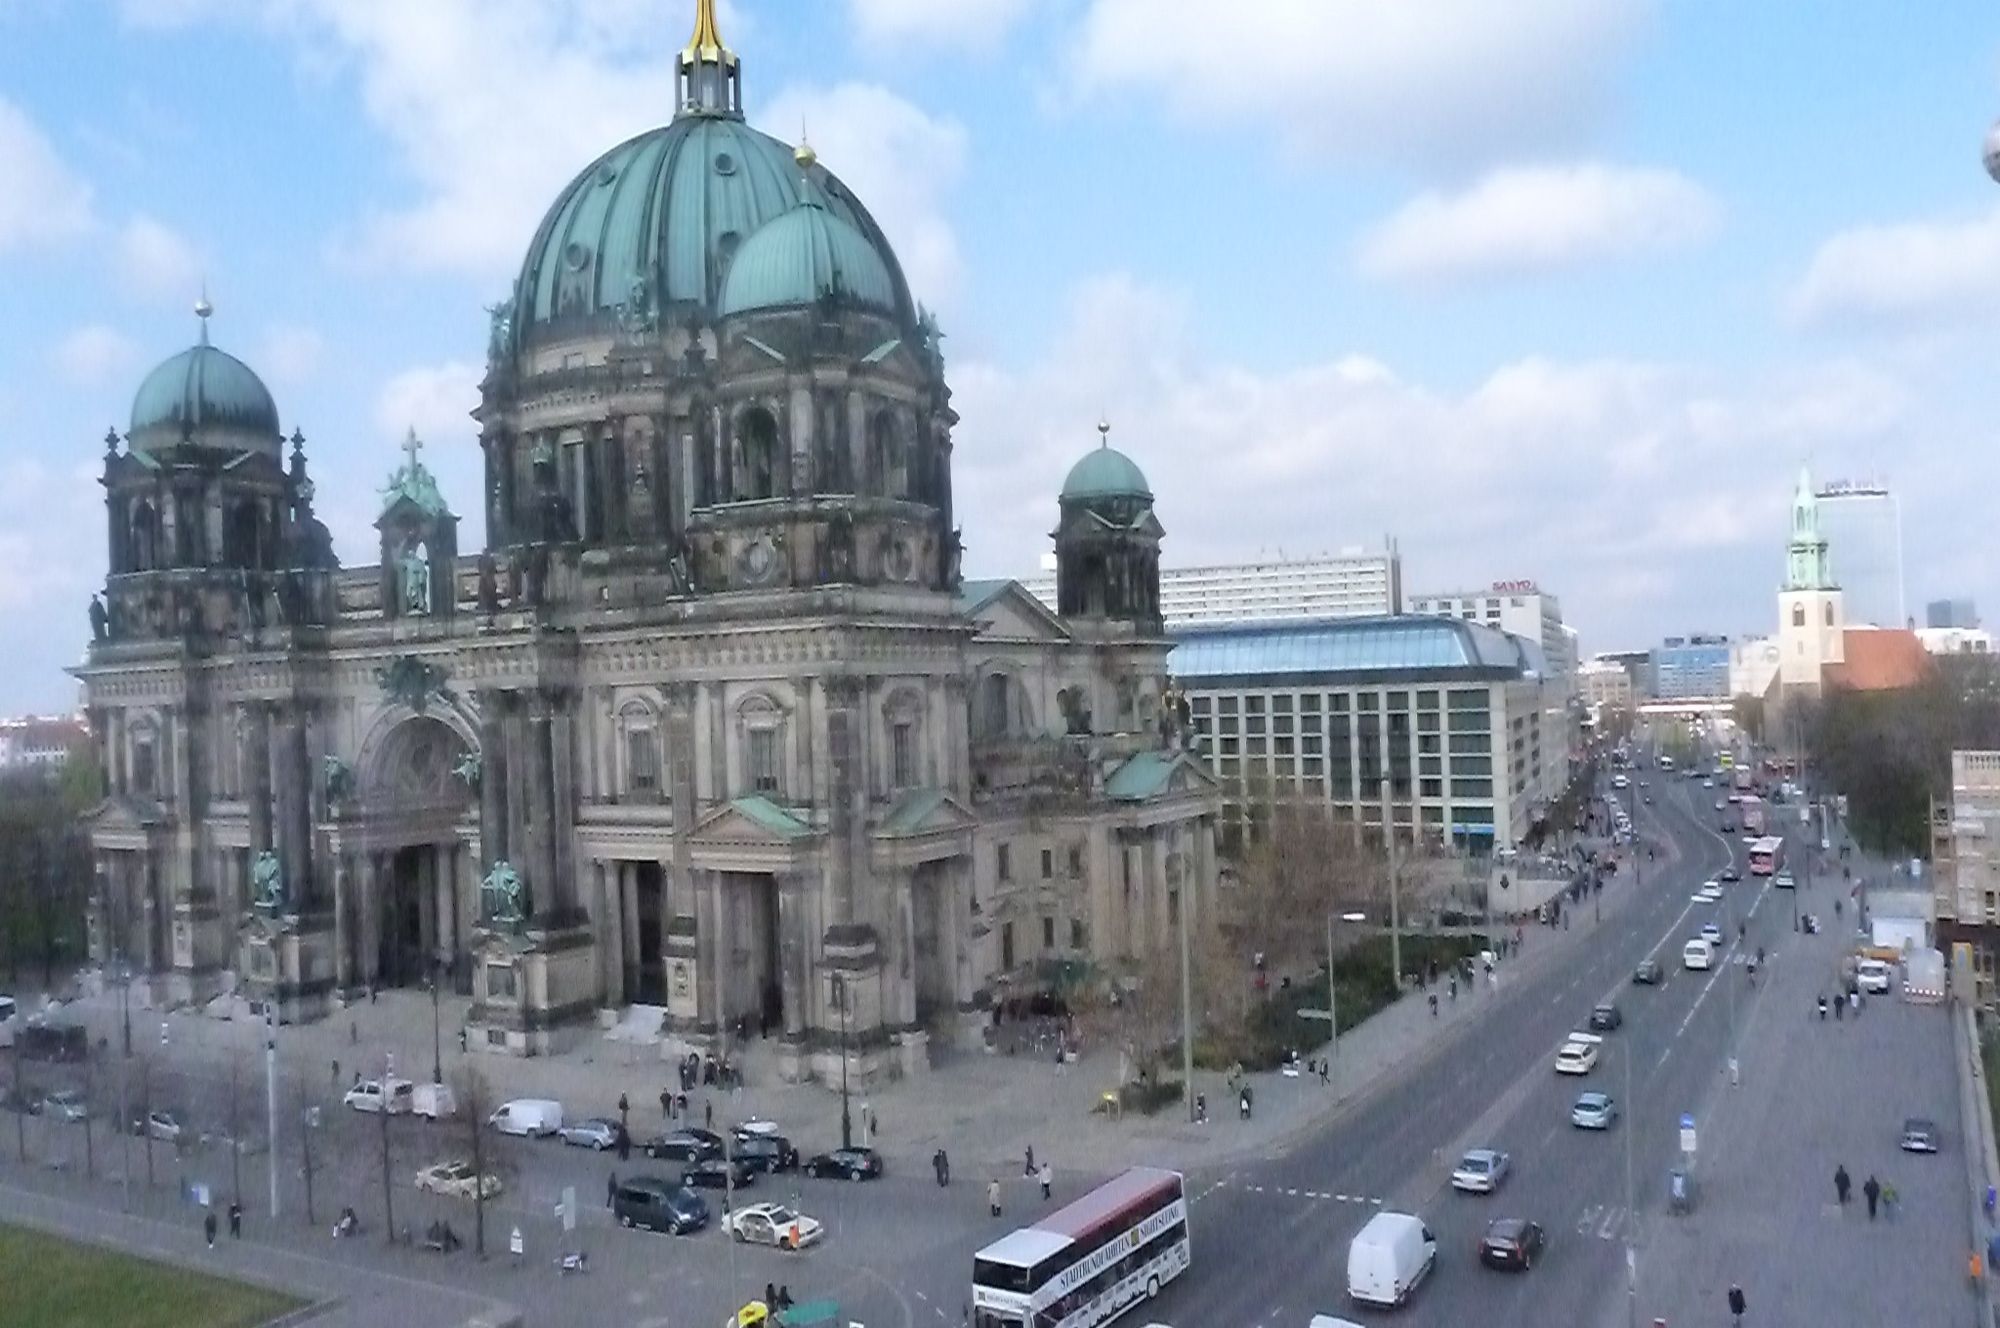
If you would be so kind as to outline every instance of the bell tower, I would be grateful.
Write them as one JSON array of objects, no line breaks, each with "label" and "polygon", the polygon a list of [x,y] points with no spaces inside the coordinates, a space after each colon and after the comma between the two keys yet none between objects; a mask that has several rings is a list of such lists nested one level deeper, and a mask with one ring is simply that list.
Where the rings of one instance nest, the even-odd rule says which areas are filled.
[{"label": "bell tower", "polygon": [[1063,618],[1126,625],[1138,635],[1158,636],[1164,631],[1159,599],[1159,546],[1165,531],[1155,515],[1150,488],[1141,470],[1128,456],[1108,445],[1109,423],[1098,423],[1099,445],[1071,468],[1059,496],[1060,521],[1053,535],[1057,554],[1058,612]]},{"label": "bell tower", "polygon": [[1794,495],[1785,579],[1779,594],[1780,681],[1783,688],[1818,690],[1825,666],[1844,662],[1844,598],[1831,572],[1828,542],[1819,529],[1817,500],[1808,472],[1802,469]]}]

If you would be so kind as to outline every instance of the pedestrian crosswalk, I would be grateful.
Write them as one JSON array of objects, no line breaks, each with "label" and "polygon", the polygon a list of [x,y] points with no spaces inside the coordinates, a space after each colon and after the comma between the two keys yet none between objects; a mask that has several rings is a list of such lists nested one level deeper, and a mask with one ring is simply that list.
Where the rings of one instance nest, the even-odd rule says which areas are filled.
[{"label": "pedestrian crosswalk", "polygon": [[1609,1241],[1623,1240],[1629,1234],[1636,1238],[1639,1226],[1636,1212],[1621,1206],[1591,1205],[1581,1210],[1575,1225],[1578,1235]]},{"label": "pedestrian crosswalk", "polygon": [[1194,1196],[1197,1200],[1217,1190],[1227,1188],[1248,1194],[1313,1202],[1329,1202],[1381,1208],[1386,1201],[1381,1197],[1309,1188],[1242,1182],[1232,1177],[1226,1177],[1199,1191]]}]

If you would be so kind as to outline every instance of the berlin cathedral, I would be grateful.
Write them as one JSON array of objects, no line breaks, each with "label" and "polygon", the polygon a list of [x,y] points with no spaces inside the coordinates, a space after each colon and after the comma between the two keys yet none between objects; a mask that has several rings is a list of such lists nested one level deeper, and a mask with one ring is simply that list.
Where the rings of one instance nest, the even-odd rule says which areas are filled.
[{"label": "berlin cathedral", "polygon": [[[639,1021],[680,1042],[718,1047],[746,1026],[771,1030],[787,1078],[837,1075],[842,1036],[865,1074],[920,1072],[933,1043],[975,1042],[991,1007],[1079,964],[1105,974],[1168,945],[1213,903],[1218,789],[1187,741],[1157,598],[1162,527],[1141,469],[1100,436],[1066,476],[1055,517],[1058,613],[1010,582],[963,579],[952,470],[954,414],[935,320],[915,299],[881,227],[813,151],[751,129],[743,114],[743,68],[701,0],[692,37],[677,57],[673,119],[607,150],[560,191],[533,235],[509,298],[494,307],[477,411],[485,481],[478,496],[442,493],[412,436],[381,495],[374,565],[342,566],[315,511],[308,444],[251,368],[212,343],[206,303],[197,340],[139,383],[128,428],[103,440],[109,567],[80,676],[107,788],[93,813],[92,958],[165,1006],[240,992],[304,1022],[362,989],[441,982],[470,998],[470,1046],[514,1056],[558,1051],[611,1022]],[[484,548],[460,549],[453,501],[483,504]]]}]

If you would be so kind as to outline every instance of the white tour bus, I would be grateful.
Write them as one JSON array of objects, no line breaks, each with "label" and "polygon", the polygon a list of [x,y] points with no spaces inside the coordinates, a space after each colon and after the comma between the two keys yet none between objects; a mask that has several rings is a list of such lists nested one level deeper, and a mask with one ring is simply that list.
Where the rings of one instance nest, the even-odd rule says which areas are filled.
[{"label": "white tour bus", "polygon": [[973,1328],[1099,1328],[1158,1290],[1188,1268],[1191,1260],[1183,1177],[1179,1172],[1134,1167],[1053,1213],[994,1242],[975,1255],[973,1277]]}]

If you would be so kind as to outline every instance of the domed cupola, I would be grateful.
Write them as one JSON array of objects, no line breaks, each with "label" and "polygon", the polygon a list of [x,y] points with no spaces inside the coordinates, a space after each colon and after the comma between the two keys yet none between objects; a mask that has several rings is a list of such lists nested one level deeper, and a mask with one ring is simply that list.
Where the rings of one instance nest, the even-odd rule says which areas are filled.
[{"label": "domed cupola", "polygon": [[803,203],[759,228],[733,255],[723,286],[718,311],[722,317],[755,311],[811,305],[827,299],[872,308],[893,318],[898,309],[897,281],[875,246],[855,226],[835,216],[816,199]]},{"label": "domed cupola", "polygon": [[[638,331],[715,319],[733,258],[759,230],[808,203],[861,240],[844,235],[838,240],[851,286],[863,282],[904,324],[914,327],[915,305],[886,235],[851,191],[812,157],[796,158],[791,146],[744,123],[741,101],[741,64],[717,33],[712,3],[701,0],[693,36],[677,58],[677,112],[670,123],[641,133],[599,157],[564,188],[539,225],[525,257],[511,302],[496,325],[496,355],[609,330]],[[848,250],[871,250],[872,263]]]},{"label": "domed cupola", "polygon": [[275,399],[258,376],[243,362],[210,344],[207,326],[212,309],[205,299],[195,307],[202,324],[198,344],[167,359],[145,377],[134,398],[128,442],[133,451],[153,453],[185,445],[264,453],[277,459],[283,450]]},{"label": "domed cupola", "polygon": [[1136,462],[1108,444],[1109,423],[1099,422],[1100,444],[1071,467],[1059,496],[1060,520],[1054,535],[1058,564],[1058,611],[1063,617],[1126,624],[1126,629],[1157,634],[1163,630],[1159,601],[1159,547],[1164,531],[1155,514],[1150,486]]}]

